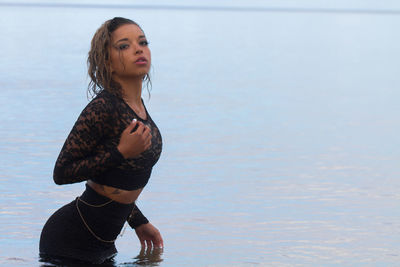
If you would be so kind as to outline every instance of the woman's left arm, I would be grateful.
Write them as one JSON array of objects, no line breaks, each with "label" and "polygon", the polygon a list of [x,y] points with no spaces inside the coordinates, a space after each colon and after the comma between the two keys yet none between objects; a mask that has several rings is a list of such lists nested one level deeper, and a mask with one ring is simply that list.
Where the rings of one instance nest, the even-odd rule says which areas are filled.
[{"label": "woman's left arm", "polygon": [[163,248],[164,246],[162,237],[158,229],[150,223],[146,223],[148,224],[143,224],[135,229],[137,235],[140,241],[142,248],[146,247],[147,245],[147,248]]},{"label": "woman's left arm", "polygon": [[149,248],[154,247],[159,248],[163,248],[163,240],[161,235],[158,229],[152,225],[135,204],[135,206],[132,211],[127,220],[128,224],[134,229],[138,237],[143,248],[147,246]]}]

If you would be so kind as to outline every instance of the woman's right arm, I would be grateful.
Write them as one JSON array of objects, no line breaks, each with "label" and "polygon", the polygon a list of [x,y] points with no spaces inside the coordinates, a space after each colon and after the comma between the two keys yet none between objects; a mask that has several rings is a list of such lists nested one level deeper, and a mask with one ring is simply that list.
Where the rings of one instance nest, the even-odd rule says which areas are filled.
[{"label": "woman's right arm", "polygon": [[56,162],[53,175],[54,180],[56,184],[69,184],[84,181],[110,168],[115,167],[125,161],[123,156],[115,146],[106,151],[102,151],[94,154],[95,148],[104,136],[107,128],[111,127],[113,109],[112,105],[102,98],[98,98],[89,103],[80,115],[65,142]]},{"label": "woman's right arm", "polygon": [[87,180],[107,170],[118,166],[128,158],[133,158],[149,148],[151,144],[151,137],[150,129],[141,122],[134,121],[129,124],[121,134],[118,145],[102,152],[96,152],[96,147],[105,136],[107,132],[113,131],[114,109],[113,105],[102,98],[97,98],[89,103],[78,118],[63,146],[55,165],[53,176],[55,183],[60,185],[75,183]]}]

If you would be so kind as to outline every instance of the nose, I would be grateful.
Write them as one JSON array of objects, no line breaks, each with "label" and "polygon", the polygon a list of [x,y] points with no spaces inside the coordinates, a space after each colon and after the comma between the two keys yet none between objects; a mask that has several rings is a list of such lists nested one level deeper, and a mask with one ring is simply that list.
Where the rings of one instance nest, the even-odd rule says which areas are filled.
[{"label": "nose", "polygon": [[143,53],[143,50],[141,46],[140,45],[136,45],[135,49],[135,53],[136,55],[139,54]]}]

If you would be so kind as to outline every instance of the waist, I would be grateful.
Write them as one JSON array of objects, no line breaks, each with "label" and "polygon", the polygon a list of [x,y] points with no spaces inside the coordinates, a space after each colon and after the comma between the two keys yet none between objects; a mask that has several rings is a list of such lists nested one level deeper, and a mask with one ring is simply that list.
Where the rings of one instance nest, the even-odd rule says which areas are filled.
[{"label": "waist", "polygon": [[135,202],[139,196],[143,189],[144,188],[133,190],[124,190],[104,185],[99,184],[91,180],[88,180],[86,185],[99,194],[107,198],[122,204],[131,204]]},{"label": "waist", "polygon": [[86,228],[89,229],[94,237],[102,241],[107,240],[111,242],[116,239],[129,215],[134,207],[134,203],[126,204],[113,201],[105,196],[99,194],[87,184],[86,189],[80,197],[75,202],[77,212],[79,213],[80,219]]},{"label": "waist", "polygon": [[134,207],[134,203],[121,203],[115,202],[111,199],[106,196],[102,194],[100,194],[95,190],[90,185],[86,184],[86,188],[85,190],[79,198],[86,203],[89,203],[90,205],[97,206],[101,206],[112,211],[117,214],[129,213],[132,208]]},{"label": "waist", "polygon": [[142,170],[138,171],[120,169],[116,168],[105,172],[97,176],[90,179],[91,180],[98,184],[112,187],[118,189],[124,190],[131,191],[143,188],[147,184],[152,172],[152,168]]}]

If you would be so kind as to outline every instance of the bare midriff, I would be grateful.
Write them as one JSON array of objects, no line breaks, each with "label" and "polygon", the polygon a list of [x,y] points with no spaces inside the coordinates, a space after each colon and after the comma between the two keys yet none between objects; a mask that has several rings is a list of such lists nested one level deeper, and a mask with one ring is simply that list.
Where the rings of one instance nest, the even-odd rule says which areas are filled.
[{"label": "bare midriff", "polygon": [[87,184],[94,190],[99,194],[107,197],[117,202],[125,204],[130,204],[136,201],[141,192],[142,192],[143,188],[138,189],[134,190],[124,190],[117,188],[99,184],[90,180],[88,180]]}]

